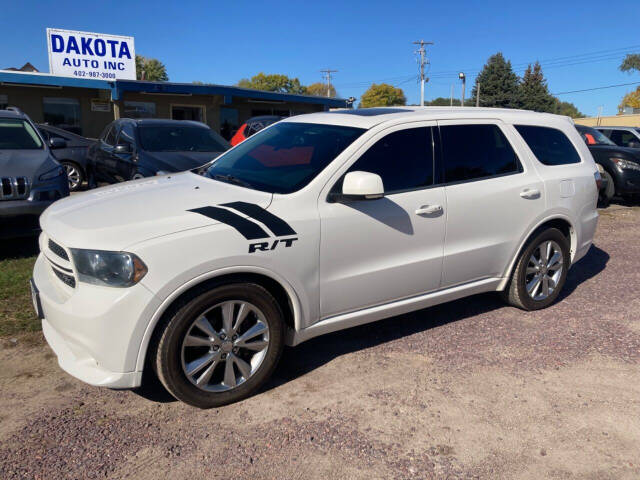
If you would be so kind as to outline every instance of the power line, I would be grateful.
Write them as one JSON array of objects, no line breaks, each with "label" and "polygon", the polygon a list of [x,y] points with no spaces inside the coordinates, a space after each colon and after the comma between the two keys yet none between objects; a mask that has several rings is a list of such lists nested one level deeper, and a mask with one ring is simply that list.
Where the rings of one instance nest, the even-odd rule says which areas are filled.
[{"label": "power line", "polygon": [[555,93],[551,94],[554,95],[559,95],[584,92],[597,90],[613,88],[625,86],[634,85],[640,84],[640,82],[631,82],[629,83],[625,83],[621,84],[611,85],[597,87],[585,89]]}]

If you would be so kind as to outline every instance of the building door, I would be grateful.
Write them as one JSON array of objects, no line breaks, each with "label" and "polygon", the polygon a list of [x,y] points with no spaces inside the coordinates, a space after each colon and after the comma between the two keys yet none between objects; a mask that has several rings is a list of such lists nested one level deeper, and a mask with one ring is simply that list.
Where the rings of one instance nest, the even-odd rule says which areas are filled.
[{"label": "building door", "polygon": [[238,110],[234,108],[222,107],[220,109],[220,132],[221,136],[227,140],[231,139],[238,129],[239,125],[239,121]]},{"label": "building door", "polygon": [[195,106],[175,105],[171,105],[171,118],[177,120],[188,120],[201,122],[205,122],[204,106]]}]

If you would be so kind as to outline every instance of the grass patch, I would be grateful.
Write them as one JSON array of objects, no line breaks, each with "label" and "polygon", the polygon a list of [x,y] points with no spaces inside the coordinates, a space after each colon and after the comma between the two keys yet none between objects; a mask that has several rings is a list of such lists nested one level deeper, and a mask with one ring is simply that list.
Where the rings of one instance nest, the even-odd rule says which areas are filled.
[{"label": "grass patch", "polygon": [[34,311],[32,304],[29,283],[36,257],[37,243],[34,239],[22,239],[9,242],[0,242],[0,336],[16,335],[20,333],[40,331],[41,325]]}]

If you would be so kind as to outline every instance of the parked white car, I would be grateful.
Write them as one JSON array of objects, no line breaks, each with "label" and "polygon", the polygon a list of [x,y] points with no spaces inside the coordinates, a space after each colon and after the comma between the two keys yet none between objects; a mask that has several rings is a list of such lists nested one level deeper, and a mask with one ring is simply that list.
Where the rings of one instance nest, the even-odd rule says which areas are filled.
[{"label": "parked white car", "polygon": [[317,113],[286,119],[262,131],[220,156],[203,176],[188,172],[131,182],[87,192],[57,202],[42,215],[40,249],[32,281],[34,299],[47,340],[64,370],[87,383],[115,388],[135,388],[152,369],[175,398],[198,407],[216,407],[246,397],[263,385],[275,368],[284,344],[295,345],[312,337],[483,292],[500,291],[509,303],[526,310],[545,308],[557,299],[570,267],[587,253],[595,233],[598,172],[590,153],[569,118],[515,110],[407,107]]}]

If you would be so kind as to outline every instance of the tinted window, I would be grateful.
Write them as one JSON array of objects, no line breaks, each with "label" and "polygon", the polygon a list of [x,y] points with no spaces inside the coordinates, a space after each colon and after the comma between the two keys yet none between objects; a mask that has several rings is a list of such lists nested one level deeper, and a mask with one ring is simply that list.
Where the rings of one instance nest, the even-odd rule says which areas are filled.
[{"label": "tinted window", "polygon": [[[35,130],[29,123],[20,119],[0,118],[0,150],[18,150],[43,149],[43,144]],[[10,157],[9,166],[12,160]]]},{"label": "tinted window", "polygon": [[495,125],[451,125],[440,127],[445,175],[445,181],[449,183],[520,172],[521,168],[516,155],[508,141],[500,129]]},{"label": "tinted window", "polygon": [[217,134],[208,128],[191,126],[175,125],[155,125],[153,126],[140,126],[138,130],[141,147],[145,150],[153,152],[181,151],[204,152],[221,152],[227,150],[226,142]]},{"label": "tinted window", "polygon": [[135,146],[135,139],[134,128],[132,124],[125,123],[122,127],[118,140],[118,144],[127,144],[131,146]]},{"label": "tinted window", "polygon": [[632,132],[627,131],[623,130],[612,130],[610,138],[616,145],[625,147],[629,147],[632,142],[639,142],[639,141]]},{"label": "tinted window", "polygon": [[586,127],[577,127],[577,129],[583,139],[587,145],[606,145],[615,146],[615,144],[601,132],[595,129]]},{"label": "tinted window", "polygon": [[223,181],[242,184],[250,188],[276,193],[292,193],[304,187],[344,150],[366,130],[362,129],[331,125],[286,122],[277,124],[270,128],[260,131],[218,158],[207,171],[207,177]]},{"label": "tinted window", "polygon": [[112,125],[109,129],[104,139],[105,143],[109,145],[115,145],[116,137],[116,126]]},{"label": "tinted window", "polygon": [[378,141],[361,156],[348,171],[364,171],[378,174],[382,179],[385,192],[422,188],[433,184],[433,160],[432,129],[428,127],[422,127],[396,131],[386,136]]},{"label": "tinted window", "polygon": [[545,127],[517,125],[515,127],[521,135],[539,161],[544,164],[553,166],[580,163],[580,157],[573,145],[563,132],[557,129]]}]

